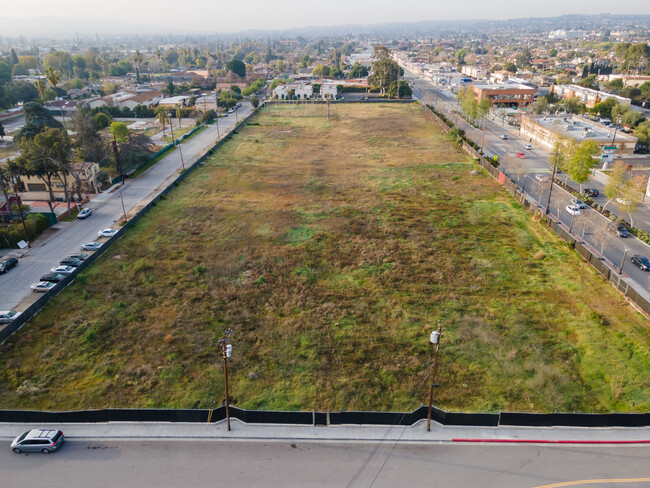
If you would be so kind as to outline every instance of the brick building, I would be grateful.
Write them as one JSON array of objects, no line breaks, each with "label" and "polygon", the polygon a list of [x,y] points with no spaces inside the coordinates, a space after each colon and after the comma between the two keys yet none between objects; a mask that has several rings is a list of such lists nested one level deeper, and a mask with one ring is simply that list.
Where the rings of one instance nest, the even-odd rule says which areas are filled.
[{"label": "brick building", "polygon": [[498,84],[472,85],[472,88],[479,102],[485,99],[489,99],[493,105],[520,108],[526,107],[533,102],[535,93],[535,88],[526,85],[514,83],[508,84]]}]

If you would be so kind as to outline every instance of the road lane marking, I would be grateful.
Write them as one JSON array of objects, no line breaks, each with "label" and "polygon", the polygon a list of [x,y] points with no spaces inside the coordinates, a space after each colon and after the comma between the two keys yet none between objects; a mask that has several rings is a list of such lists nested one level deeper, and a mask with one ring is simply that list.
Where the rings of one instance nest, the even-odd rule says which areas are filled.
[{"label": "road lane marking", "polygon": [[537,486],[532,488],[555,488],[567,486],[571,486],[592,484],[615,483],[633,483],[650,482],[650,478],[632,478],[628,479],[603,479],[583,480],[564,482],[553,484]]}]

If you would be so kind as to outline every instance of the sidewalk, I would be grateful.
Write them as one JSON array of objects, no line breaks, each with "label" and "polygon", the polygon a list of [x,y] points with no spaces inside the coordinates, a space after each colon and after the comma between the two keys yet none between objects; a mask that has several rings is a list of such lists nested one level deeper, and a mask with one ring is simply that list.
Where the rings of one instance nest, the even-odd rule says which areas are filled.
[{"label": "sidewalk", "polygon": [[140,423],[122,422],[44,425],[0,423],[0,438],[8,439],[32,428],[50,427],[62,429],[68,438],[106,438],[137,439],[202,438],[216,440],[284,440],[293,439],[317,441],[349,441],[362,442],[393,441],[422,443],[437,442],[479,442],[562,443],[610,443],[614,444],[633,443],[650,443],[650,427],[638,428],[625,428],[619,427],[603,428],[547,427],[534,428],[528,427],[507,427],[444,426],[432,421],[430,433],[426,428],[426,419],[411,426],[370,426],[348,425],[316,426],[281,424],[247,424],[231,418],[231,430],[229,433],[225,420],[208,425],[204,423]]}]

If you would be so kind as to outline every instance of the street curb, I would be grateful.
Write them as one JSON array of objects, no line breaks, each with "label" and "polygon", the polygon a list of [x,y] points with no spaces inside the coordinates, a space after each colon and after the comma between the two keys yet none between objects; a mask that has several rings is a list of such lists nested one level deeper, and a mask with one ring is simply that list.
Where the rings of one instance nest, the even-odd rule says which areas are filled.
[{"label": "street curb", "polygon": [[650,440],[551,440],[529,439],[464,439],[452,438],[452,442],[467,443],[519,443],[542,444],[650,444]]}]

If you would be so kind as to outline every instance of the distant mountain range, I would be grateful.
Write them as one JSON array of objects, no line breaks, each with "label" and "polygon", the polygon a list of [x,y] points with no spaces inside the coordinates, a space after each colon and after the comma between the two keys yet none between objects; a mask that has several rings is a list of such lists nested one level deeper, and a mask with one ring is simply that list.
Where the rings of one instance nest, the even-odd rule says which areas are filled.
[{"label": "distant mountain range", "polygon": [[425,35],[432,35],[473,31],[499,31],[503,30],[529,32],[547,31],[557,29],[581,29],[585,30],[618,28],[622,27],[647,29],[650,24],[650,15],[621,15],[601,14],[599,15],[569,15],[541,18],[525,18],[502,20],[432,20],[408,23],[388,23],[367,25],[353,24],[334,26],[310,26],[292,29],[274,30],[246,30],[237,32],[209,31],[202,29],[178,27],[162,28],[158,25],[145,25],[99,20],[81,20],[70,18],[61,19],[41,17],[25,19],[6,18],[0,17],[0,43],[8,38],[39,39],[49,38],[72,39],[76,37],[85,38],[90,36],[142,38],[161,37],[169,39],[177,36],[191,38],[261,38],[331,36],[364,35],[374,36]]}]

